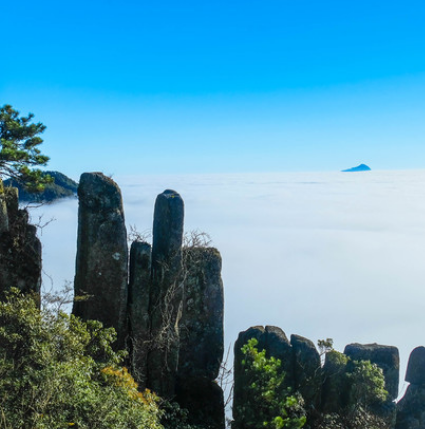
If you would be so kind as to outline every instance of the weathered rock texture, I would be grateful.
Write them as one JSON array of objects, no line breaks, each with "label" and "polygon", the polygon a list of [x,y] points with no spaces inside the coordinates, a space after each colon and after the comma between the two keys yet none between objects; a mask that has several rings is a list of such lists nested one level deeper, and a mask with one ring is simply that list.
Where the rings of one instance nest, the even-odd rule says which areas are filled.
[{"label": "weathered rock texture", "polygon": [[150,322],[149,309],[151,281],[151,245],[145,242],[135,241],[131,244],[130,259],[129,286],[128,304],[129,318],[129,343],[132,374],[142,390],[147,387],[147,363],[148,353],[150,346]]},{"label": "weathered rock texture", "polygon": [[24,292],[31,292],[40,293],[41,279],[41,244],[36,235],[36,227],[28,223],[28,212],[18,208],[18,190],[15,188],[4,188],[0,180],[0,296],[11,287],[15,287]]},{"label": "weathered rock texture", "polygon": [[403,398],[397,403],[397,412],[396,429],[421,429],[425,428],[425,347],[418,347],[413,350],[410,356],[405,379],[410,383]]},{"label": "weathered rock texture", "polygon": [[183,235],[184,205],[182,198],[176,191],[166,190],[158,196],[155,203],[154,214],[152,256],[152,283],[149,306],[151,330],[151,349],[148,356],[148,376],[149,384],[156,393],[165,398],[172,398],[175,393],[175,384],[178,364],[179,346],[179,332],[178,327],[181,316],[183,295],[182,248]]},{"label": "weathered rock texture", "polygon": [[294,376],[293,390],[300,392],[305,402],[309,404],[309,409],[318,409],[321,402],[321,390],[322,380],[320,356],[313,342],[305,338],[298,335],[291,335],[291,342],[294,365]]},{"label": "weathered rock texture", "polygon": [[76,261],[75,290],[76,298],[74,302],[73,313],[84,319],[93,319],[101,321],[106,327],[114,327],[117,333],[116,348],[124,348],[128,329],[127,320],[128,247],[121,193],[119,188],[115,182],[101,173],[85,173],[81,175],[78,191],[79,201],[77,251]]},{"label": "weathered rock texture", "polygon": [[197,424],[203,424],[208,427],[217,428],[224,426],[224,401],[222,389],[214,382],[218,375],[223,357],[224,333],[223,328],[224,306],[224,295],[221,274],[222,261],[219,252],[214,248],[203,248],[191,247],[184,250],[184,279],[185,293],[183,303],[182,317],[179,324],[180,344],[177,386],[177,401],[188,410],[190,423]]},{"label": "weathered rock texture", "polygon": [[[399,359],[398,351],[395,347],[383,346],[375,344],[368,345],[352,344],[347,346],[344,353],[333,351],[327,353],[324,366],[321,367],[320,357],[313,343],[306,338],[292,334],[290,343],[281,328],[256,326],[240,333],[235,345],[233,418],[234,416],[233,429],[251,429],[247,424],[249,414],[256,415],[255,409],[257,402],[252,400],[247,386],[249,381],[242,365],[243,355],[241,349],[251,337],[258,340],[257,350],[265,350],[267,357],[274,357],[281,360],[281,370],[285,372],[285,388],[289,387],[292,392],[299,392],[303,398],[309,427],[315,427],[320,424],[321,418],[324,414],[339,413],[352,408],[350,401],[351,384],[349,375],[351,362],[358,360],[368,360],[375,364],[383,370],[386,384],[386,388],[389,392],[388,400],[370,408],[369,412],[386,422],[388,429],[393,428],[395,423],[395,400],[398,390],[398,381]],[[423,363],[421,356],[415,360]]]}]

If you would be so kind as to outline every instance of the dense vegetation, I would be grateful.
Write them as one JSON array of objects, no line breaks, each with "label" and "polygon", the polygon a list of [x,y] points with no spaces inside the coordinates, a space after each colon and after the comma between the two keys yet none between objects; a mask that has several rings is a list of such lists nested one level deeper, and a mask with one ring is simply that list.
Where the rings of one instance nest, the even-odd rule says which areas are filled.
[{"label": "dense vegetation", "polygon": [[302,428],[306,421],[302,398],[298,394],[292,395],[289,390],[283,387],[283,383],[285,375],[283,372],[278,372],[282,362],[274,357],[266,358],[266,350],[258,351],[257,347],[258,343],[258,339],[252,338],[242,348],[242,352],[244,356],[242,363],[248,382],[246,388],[250,391],[249,400],[241,411],[244,416],[245,423],[245,427],[256,429],[264,427],[276,429],[286,428],[291,429]]},{"label": "dense vegetation", "polygon": [[281,369],[281,361],[273,357],[266,357],[266,350],[257,350],[258,340],[252,337],[241,349],[243,356],[242,365],[245,376],[247,393],[246,401],[239,407],[239,413],[243,420],[236,426],[245,429],[258,429],[263,428],[280,429],[284,428],[291,429],[305,428],[314,429],[384,429],[388,428],[388,422],[380,414],[380,408],[387,398],[388,393],[385,389],[385,381],[382,369],[369,361],[352,361],[345,355],[334,350],[329,339],[325,342],[328,346],[326,350],[326,366],[331,366],[334,371],[331,377],[334,388],[339,392],[335,397],[339,404],[333,407],[333,412],[327,412],[323,410],[307,410],[302,397],[298,392],[291,392],[289,388],[284,387],[285,374]]},{"label": "dense vegetation", "polygon": [[160,411],[157,397],[149,391],[139,392],[133,378],[121,364],[124,354],[114,352],[110,346],[116,336],[113,329],[106,329],[98,322],[93,321],[85,322],[61,312],[56,313],[50,310],[39,310],[35,298],[29,295],[22,295],[15,289],[8,293],[5,301],[0,304],[0,427],[7,429],[50,429],[72,427],[80,429],[109,428],[141,428],[160,429]]}]

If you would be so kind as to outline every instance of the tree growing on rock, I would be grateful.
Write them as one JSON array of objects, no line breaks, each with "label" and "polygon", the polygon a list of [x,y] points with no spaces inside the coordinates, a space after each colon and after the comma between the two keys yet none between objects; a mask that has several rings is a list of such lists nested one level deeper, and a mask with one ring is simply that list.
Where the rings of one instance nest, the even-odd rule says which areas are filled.
[{"label": "tree growing on rock", "polygon": [[47,164],[49,158],[41,153],[39,147],[43,140],[40,136],[47,127],[40,122],[33,122],[34,115],[30,113],[26,116],[20,116],[20,112],[16,110],[10,105],[6,105],[0,107],[0,179],[10,177],[20,181],[26,185],[29,190],[38,191],[42,190],[44,184],[50,182],[50,177],[43,176],[41,170],[33,167],[43,166]]},{"label": "tree growing on rock", "polygon": [[245,420],[234,426],[240,429],[258,429],[263,428],[281,429],[285,428],[290,429],[295,429],[302,428],[306,422],[305,412],[303,408],[303,400],[299,394],[291,394],[283,385],[285,374],[279,371],[281,360],[273,357],[267,358],[265,350],[259,351],[257,347],[259,341],[255,338],[251,338],[242,348],[242,352],[244,356],[242,363],[248,382],[246,388],[250,391],[249,399],[243,406],[242,414]]}]

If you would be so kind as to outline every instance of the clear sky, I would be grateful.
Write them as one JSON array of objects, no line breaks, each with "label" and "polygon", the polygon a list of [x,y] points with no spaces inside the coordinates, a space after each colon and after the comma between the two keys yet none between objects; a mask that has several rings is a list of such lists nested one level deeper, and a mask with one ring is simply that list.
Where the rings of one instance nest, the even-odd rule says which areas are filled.
[{"label": "clear sky", "polygon": [[425,168],[425,2],[421,0],[391,1],[236,0],[194,1],[139,1],[77,0],[70,2],[24,0],[19,2],[3,1],[1,5],[2,57],[0,72],[0,104],[11,104],[22,113],[33,112],[46,126],[44,152],[51,157],[50,167],[76,177],[83,171],[101,170],[108,174],[291,171],[341,170],[363,162],[375,169],[398,169]]}]

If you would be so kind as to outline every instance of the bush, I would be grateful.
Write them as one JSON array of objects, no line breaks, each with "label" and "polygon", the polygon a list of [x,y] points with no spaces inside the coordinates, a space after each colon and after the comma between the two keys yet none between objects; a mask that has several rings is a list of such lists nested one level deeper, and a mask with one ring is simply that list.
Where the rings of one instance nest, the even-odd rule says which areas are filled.
[{"label": "bush", "polygon": [[0,302],[0,427],[7,429],[61,429],[66,428],[97,429],[160,429],[158,399],[153,393],[146,391],[142,393],[137,390],[137,385],[126,369],[119,366],[125,353],[112,351],[111,344],[115,339],[115,330],[103,328],[100,322],[93,321],[85,322],[61,312],[57,313],[38,310],[35,297],[20,294],[18,290],[10,290],[4,302]]},{"label": "bush", "polygon": [[244,417],[244,427],[254,428],[257,429],[263,427],[276,429],[287,428],[294,429],[303,427],[306,420],[302,406],[302,399],[299,394],[291,395],[288,389],[284,389],[282,385],[285,374],[279,370],[282,361],[273,357],[267,358],[265,350],[259,351],[256,347],[258,342],[255,338],[251,338],[242,348],[242,352],[244,356],[242,363],[248,381],[246,389],[249,389],[250,399],[245,405],[241,413]]}]

